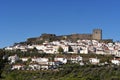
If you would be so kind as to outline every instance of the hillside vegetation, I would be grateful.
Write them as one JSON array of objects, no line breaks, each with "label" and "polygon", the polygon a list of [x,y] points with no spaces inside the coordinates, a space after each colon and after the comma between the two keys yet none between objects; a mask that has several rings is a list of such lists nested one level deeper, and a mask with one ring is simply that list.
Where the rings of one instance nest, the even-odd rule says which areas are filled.
[{"label": "hillside vegetation", "polygon": [[92,65],[86,66],[80,66],[76,64],[67,64],[63,66],[64,68],[63,70],[57,71],[4,71],[2,74],[2,78],[3,76],[2,80],[120,80],[120,68],[119,66],[115,67],[103,66],[105,67],[96,66]]},{"label": "hillside vegetation", "polygon": [[[35,71],[21,70],[23,71],[19,70],[12,70],[10,69],[11,65],[9,64],[7,63],[10,63],[6,60],[5,56],[9,55],[18,54],[22,57],[23,56],[51,56],[51,57],[54,55],[42,54],[38,54],[34,52],[35,53],[24,53],[17,51],[8,51],[0,50],[0,80],[120,80],[120,66],[113,65],[109,65],[107,64],[103,66],[94,65],[88,64],[89,65],[80,66],[80,64],[67,63],[67,64],[60,66],[58,70],[41,70]],[[109,61],[112,57],[113,59],[113,56],[107,55],[108,56],[102,55],[88,54],[90,55],[79,55],[85,58],[86,61],[87,59],[88,58],[93,57],[97,57],[101,59],[104,63],[104,61]],[[71,54],[70,54],[68,55],[73,55]],[[61,53],[60,55],[62,55]]]}]

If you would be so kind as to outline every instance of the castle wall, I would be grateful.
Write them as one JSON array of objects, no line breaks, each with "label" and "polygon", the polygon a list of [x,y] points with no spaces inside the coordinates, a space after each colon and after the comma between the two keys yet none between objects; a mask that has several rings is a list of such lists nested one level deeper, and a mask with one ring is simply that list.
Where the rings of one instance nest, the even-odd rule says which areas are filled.
[{"label": "castle wall", "polygon": [[75,39],[86,39],[91,40],[92,38],[92,34],[73,34],[73,36],[72,34],[70,38]]},{"label": "castle wall", "polygon": [[57,36],[54,34],[43,34],[39,37],[35,38],[30,38],[26,41],[31,42],[32,42],[44,40],[52,41],[55,40],[62,40],[63,39],[68,40],[75,41],[79,39],[83,40],[84,39],[91,40],[95,39],[93,40],[102,40],[102,30],[100,29],[94,29],[92,33],[93,34],[77,34],[65,35]]}]

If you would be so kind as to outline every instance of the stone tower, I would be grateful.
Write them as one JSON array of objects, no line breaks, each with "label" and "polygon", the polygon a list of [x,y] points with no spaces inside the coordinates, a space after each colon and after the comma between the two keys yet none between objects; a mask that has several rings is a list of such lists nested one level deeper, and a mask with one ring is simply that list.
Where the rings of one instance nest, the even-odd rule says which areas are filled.
[{"label": "stone tower", "polygon": [[100,29],[94,29],[92,34],[92,38],[96,40],[102,40],[102,30]]}]

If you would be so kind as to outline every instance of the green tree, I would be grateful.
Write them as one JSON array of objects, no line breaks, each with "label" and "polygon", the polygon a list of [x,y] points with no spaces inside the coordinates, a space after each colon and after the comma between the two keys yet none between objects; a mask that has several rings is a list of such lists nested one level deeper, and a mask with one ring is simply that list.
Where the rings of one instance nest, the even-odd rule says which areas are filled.
[{"label": "green tree", "polygon": [[34,52],[38,52],[37,48],[35,47],[31,50]]},{"label": "green tree", "polygon": [[73,48],[70,46],[69,47],[69,51],[72,52],[73,52]]},{"label": "green tree", "polygon": [[59,53],[63,53],[64,51],[62,47],[60,46],[59,45],[58,51]]}]

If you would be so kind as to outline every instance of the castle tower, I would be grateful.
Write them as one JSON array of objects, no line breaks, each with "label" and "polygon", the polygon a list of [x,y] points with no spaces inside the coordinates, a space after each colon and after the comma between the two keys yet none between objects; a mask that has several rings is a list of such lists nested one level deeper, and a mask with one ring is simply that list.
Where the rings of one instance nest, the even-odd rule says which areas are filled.
[{"label": "castle tower", "polygon": [[96,40],[102,40],[102,30],[100,29],[94,29],[93,31],[92,38]]}]

